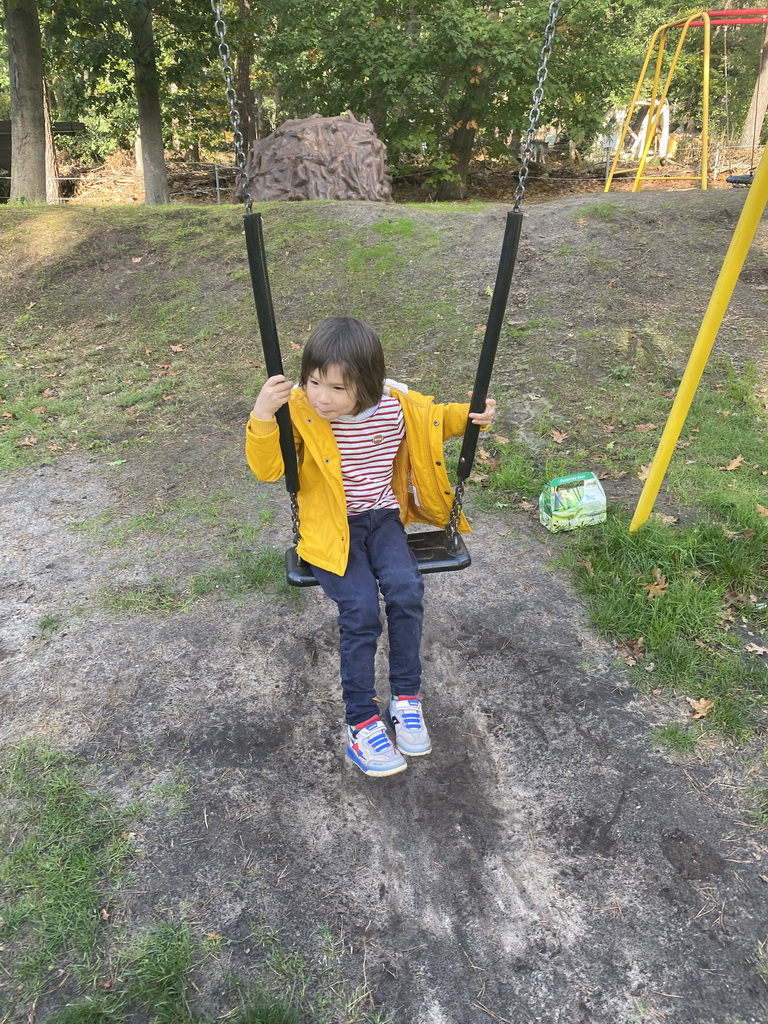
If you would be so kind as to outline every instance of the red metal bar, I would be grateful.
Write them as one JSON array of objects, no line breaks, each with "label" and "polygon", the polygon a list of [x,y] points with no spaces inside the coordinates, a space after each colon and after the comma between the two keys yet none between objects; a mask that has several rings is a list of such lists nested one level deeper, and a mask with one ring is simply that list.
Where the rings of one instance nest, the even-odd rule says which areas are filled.
[{"label": "red metal bar", "polygon": [[[768,14],[763,15],[750,18],[728,19],[718,20],[720,19],[710,19],[710,26],[723,26],[757,24],[763,24],[768,22]],[[689,27],[700,27],[706,24],[702,21],[694,21],[689,23]],[[682,21],[680,25],[685,24]],[[678,24],[673,27],[679,27]]]},{"label": "red metal bar", "polygon": [[751,16],[759,14],[768,14],[768,8],[752,8],[750,9],[729,9],[712,11],[708,11],[710,18],[720,16],[726,16],[730,15],[739,16]]}]

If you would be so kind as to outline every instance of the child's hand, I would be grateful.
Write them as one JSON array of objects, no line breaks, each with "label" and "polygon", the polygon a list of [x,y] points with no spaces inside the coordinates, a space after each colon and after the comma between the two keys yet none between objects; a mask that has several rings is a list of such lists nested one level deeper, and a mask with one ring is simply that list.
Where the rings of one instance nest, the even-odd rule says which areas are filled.
[{"label": "child's hand", "polygon": [[[484,411],[479,413],[473,412],[469,412],[469,418],[474,423],[481,427],[486,426],[491,424],[496,414],[496,400],[487,397]],[[472,397],[472,392],[470,391],[468,396]]]},{"label": "child's hand", "polygon": [[282,375],[275,375],[266,380],[256,400],[252,413],[253,417],[260,420],[270,420],[275,415],[276,411],[288,401],[293,384]]}]

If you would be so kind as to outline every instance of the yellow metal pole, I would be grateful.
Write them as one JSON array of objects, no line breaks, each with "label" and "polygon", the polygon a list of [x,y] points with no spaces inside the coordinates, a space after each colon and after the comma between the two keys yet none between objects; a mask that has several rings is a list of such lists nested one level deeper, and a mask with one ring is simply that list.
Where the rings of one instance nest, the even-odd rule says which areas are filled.
[{"label": "yellow metal pole", "polygon": [[637,84],[636,88],[628,109],[615,154],[604,188],[604,192],[608,192],[621,154],[624,141],[626,137],[634,110],[640,95],[652,54],[655,47],[657,38],[660,34],[665,33],[666,26],[660,26],[655,32],[649,45],[645,60]]},{"label": "yellow metal pole", "polygon": [[707,17],[706,12],[702,12],[689,16],[683,25],[678,43],[668,72],[664,87],[651,123],[650,112],[649,108],[649,121],[641,159],[632,188],[633,192],[639,191],[649,151],[661,116],[662,108],[666,100],[672,78],[677,66],[684,41],[691,22],[702,16]]},{"label": "yellow metal pole", "polygon": [[768,199],[768,146],[761,158],[708,305],[686,368],[630,525],[630,532],[635,531],[647,521],[665,475],[704,369]]},{"label": "yellow metal pole", "polygon": [[[661,35],[651,93],[648,108],[645,133],[639,163],[631,191],[634,192],[639,191],[642,186],[643,172],[649,151],[651,147],[655,133],[657,109],[656,104],[663,63],[663,59],[666,41],[666,27]],[[661,104],[657,110],[661,111]]]},{"label": "yellow metal pole", "polygon": [[703,12],[703,19],[705,23],[703,76],[702,117],[702,143],[701,186],[702,190],[706,190],[708,186],[708,155],[709,121],[710,68],[711,30],[710,16],[707,12]]}]

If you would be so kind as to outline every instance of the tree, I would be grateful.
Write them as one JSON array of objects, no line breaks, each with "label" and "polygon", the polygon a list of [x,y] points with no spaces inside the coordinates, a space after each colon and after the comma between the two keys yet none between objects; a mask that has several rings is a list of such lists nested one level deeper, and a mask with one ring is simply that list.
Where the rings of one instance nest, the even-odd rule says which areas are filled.
[{"label": "tree", "polygon": [[46,202],[46,157],[42,51],[39,19],[35,0],[4,0],[4,14],[7,39],[11,97],[12,169],[10,198],[39,202]]},{"label": "tree", "polygon": [[126,15],[131,37],[134,77],[141,145],[141,155],[146,205],[166,204],[170,201],[163,142],[163,127],[151,9],[140,2],[136,3],[127,0],[126,5]]},{"label": "tree", "polygon": [[760,65],[751,100],[739,145],[754,149],[760,145],[761,133],[768,105],[768,23],[764,30],[760,59]]},{"label": "tree", "polygon": [[[262,60],[270,67],[285,115],[302,117],[315,111],[333,115],[350,108],[358,118],[369,117],[388,148],[391,163],[426,162],[438,173],[442,198],[464,195],[468,163],[480,148],[491,157],[514,153],[513,133],[519,138],[526,128],[547,17],[546,5],[516,1],[495,4],[476,0],[365,0],[291,4],[289,9],[281,0],[266,0],[258,6],[271,12],[272,32],[263,42]],[[543,124],[559,124],[581,141],[598,131],[614,88],[621,86],[635,55],[626,42],[632,36],[637,13],[649,6],[644,0],[595,0],[564,6],[555,40],[543,114]]]}]

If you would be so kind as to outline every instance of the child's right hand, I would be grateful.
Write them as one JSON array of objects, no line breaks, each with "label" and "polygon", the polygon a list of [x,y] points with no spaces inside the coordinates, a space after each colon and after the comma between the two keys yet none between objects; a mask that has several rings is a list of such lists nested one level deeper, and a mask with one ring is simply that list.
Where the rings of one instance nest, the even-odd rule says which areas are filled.
[{"label": "child's right hand", "polygon": [[270,420],[275,414],[289,399],[293,384],[282,375],[275,375],[266,380],[256,400],[252,413],[253,417],[260,420]]}]

